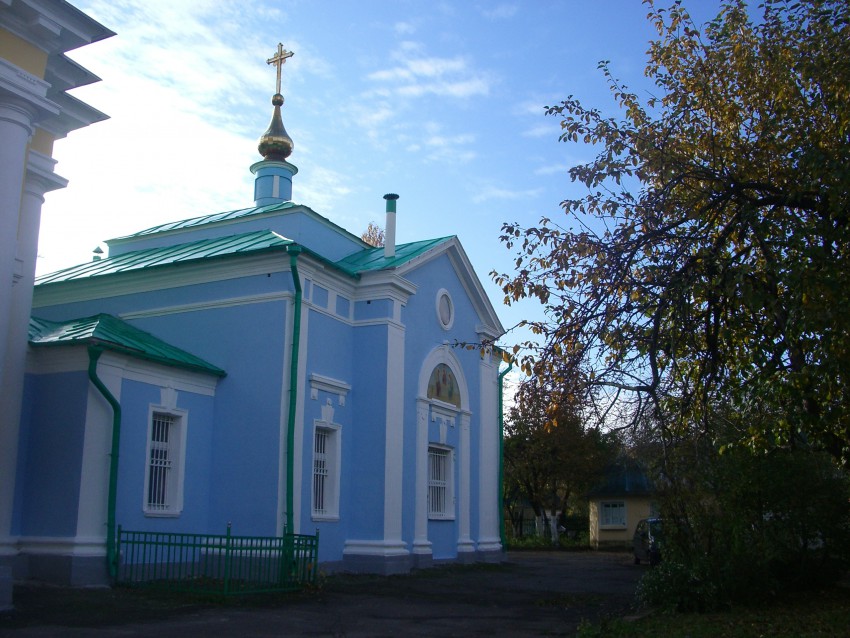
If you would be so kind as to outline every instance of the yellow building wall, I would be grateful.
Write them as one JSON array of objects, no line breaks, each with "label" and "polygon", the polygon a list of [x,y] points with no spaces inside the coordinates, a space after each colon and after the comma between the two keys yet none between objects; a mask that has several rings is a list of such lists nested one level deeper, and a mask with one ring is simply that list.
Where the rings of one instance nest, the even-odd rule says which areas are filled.
[{"label": "yellow building wall", "polygon": [[55,138],[52,134],[40,128],[36,128],[30,143],[30,148],[45,155],[52,157],[53,145]]},{"label": "yellow building wall", "polygon": [[6,60],[40,79],[44,79],[48,56],[46,52],[17,36],[5,30],[0,30],[0,57]]},{"label": "yellow building wall", "polygon": [[[609,498],[591,500],[589,508],[590,528],[589,533],[591,546],[595,548],[631,548],[634,531],[639,521],[652,515],[652,502],[650,497],[613,497]],[[626,526],[614,528],[603,527],[599,524],[600,518],[600,505],[604,502],[621,502],[625,503]]]},{"label": "yellow building wall", "polygon": [[[0,57],[6,60],[34,76],[44,79],[48,58],[48,53],[4,29],[0,29]],[[52,157],[53,145],[55,136],[37,127],[30,142],[30,148],[45,155]]]}]

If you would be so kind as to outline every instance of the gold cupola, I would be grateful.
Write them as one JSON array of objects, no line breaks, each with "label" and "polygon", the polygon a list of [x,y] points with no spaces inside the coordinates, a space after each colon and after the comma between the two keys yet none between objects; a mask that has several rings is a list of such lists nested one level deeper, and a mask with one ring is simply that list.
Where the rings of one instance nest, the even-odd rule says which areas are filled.
[{"label": "gold cupola", "polygon": [[276,66],[277,75],[276,92],[272,98],[272,104],[274,108],[272,119],[267,130],[260,138],[258,144],[258,150],[265,160],[274,161],[285,161],[293,151],[293,141],[286,131],[282,121],[280,108],[284,103],[284,98],[281,93],[281,75],[282,67],[288,58],[292,57],[294,53],[284,49],[282,43],[279,43],[276,53],[273,57],[267,60],[267,64]]},{"label": "gold cupola", "polygon": [[285,161],[291,154],[294,146],[293,141],[287,132],[283,124],[280,109],[284,102],[284,98],[280,93],[276,93],[272,98],[272,103],[274,106],[274,110],[272,118],[268,128],[258,141],[258,150],[265,160],[278,161]]}]

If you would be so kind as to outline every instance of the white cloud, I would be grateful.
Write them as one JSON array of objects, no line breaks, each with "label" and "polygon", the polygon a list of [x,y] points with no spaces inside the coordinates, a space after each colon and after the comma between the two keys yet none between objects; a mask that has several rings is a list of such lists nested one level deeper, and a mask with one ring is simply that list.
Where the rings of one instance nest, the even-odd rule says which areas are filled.
[{"label": "white cloud", "polygon": [[293,199],[298,202],[308,202],[310,207],[324,216],[334,218],[338,224],[342,215],[334,214],[340,202],[351,193],[346,176],[321,165],[309,165],[303,176],[299,174],[300,178],[296,188],[294,186]]},{"label": "white cloud", "polygon": [[398,63],[394,66],[369,73],[366,78],[376,83],[376,91],[383,95],[398,95],[403,97],[414,98],[430,95],[464,98],[489,94],[492,81],[488,75],[472,69],[468,59],[462,56],[440,57],[419,55],[419,48],[413,43],[408,42],[398,49],[393,57]]},{"label": "white cloud", "polygon": [[541,137],[552,137],[553,139],[557,139],[561,130],[559,125],[549,123],[551,124],[540,124],[527,129],[520,134],[526,137],[532,137],[536,138]]},{"label": "white cloud", "polygon": [[499,200],[503,201],[524,199],[536,197],[542,193],[541,189],[535,189],[517,190],[501,188],[493,186],[486,186],[481,189],[472,197],[472,201],[477,204],[492,200]]},{"label": "white cloud", "polygon": [[258,159],[256,139],[268,122],[270,106],[260,122],[244,116],[246,106],[256,107],[261,95],[270,96],[274,86],[274,71],[256,62],[256,51],[261,50],[235,4],[210,0],[199,0],[191,3],[157,0],[95,0],[80,7],[120,35],[71,52],[70,56],[104,80],[74,91],[75,96],[109,115],[111,119],[69,134],[69,140],[56,143],[57,172],[70,180],[70,187],[47,195],[41,231],[37,269],[40,274],[89,260],[92,248],[104,239],[125,235],[156,224],[244,206],[251,198],[253,178],[247,168]]},{"label": "white cloud", "polygon": [[482,15],[491,20],[506,19],[513,17],[517,13],[519,9],[518,5],[514,4],[502,3],[491,9],[486,9],[481,11]]},{"label": "white cloud", "polygon": [[395,23],[393,27],[396,34],[401,35],[406,35],[414,33],[416,31],[416,27],[412,23],[403,21]]},{"label": "white cloud", "polygon": [[543,175],[562,174],[567,175],[569,170],[572,166],[565,164],[554,164],[540,167],[534,170],[534,174],[539,175]]}]

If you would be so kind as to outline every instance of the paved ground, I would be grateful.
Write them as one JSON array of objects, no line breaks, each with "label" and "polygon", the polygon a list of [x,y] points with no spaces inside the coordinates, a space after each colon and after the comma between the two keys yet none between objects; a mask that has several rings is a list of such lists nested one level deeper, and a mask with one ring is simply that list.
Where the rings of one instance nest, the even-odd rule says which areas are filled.
[{"label": "paved ground", "polygon": [[316,591],[219,603],[201,600],[147,595],[121,590],[75,590],[29,586],[16,588],[15,612],[0,614],[0,636],[88,636],[101,637],[134,636],[226,637],[245,636],[332,636],[336,637],[415,636],[573,636],[581,621],[629,614],[636,583],[647,567],[634,565],[630,554],[598,552],[510,552],[503,564],[440,568],[392,577],[341,575],[326,579]]}]

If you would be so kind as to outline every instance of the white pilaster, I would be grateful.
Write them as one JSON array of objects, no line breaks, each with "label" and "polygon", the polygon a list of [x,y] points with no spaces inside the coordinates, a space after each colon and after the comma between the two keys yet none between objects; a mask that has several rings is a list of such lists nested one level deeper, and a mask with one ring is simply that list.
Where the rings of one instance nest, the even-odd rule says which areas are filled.
[{"label": "white pilaster", "polygon": [[471,552],[475,551],[475,545],[470,534],[470,509],[471,505],[470,482],[470,416],[469,412],[463,412],[460,419],[459,462],[459,469],[458,520],[458,544],[457,549],[458,553]]},{"label": "white pilaster", "polygon": [[497,366],[491,357],[483,356],[479,364],[480,391],[479,423],[480,431],[479,485],[479,522],[478,551],[498,551],[502,550],[499,524],[499,509],[502,505],[499,501],[499,447],[498,396],[497,390],[498,374]]},{"label": "white pilaster", "polygon": [[[402,542],[403,445],[404,418],[404,357],[405,331],[403,325],[394,321],[387,323],[387,357],[386,362],[387,378],[386,401],[384,498],[384,543],[394,545]],[[394,316],[400,316],[400,302],[396,301]]]},{"label": "white pilaster", "polygon": [[418,398],[417,404],[416,440],[415,447],[416,460],[415,473],[415,505],[413,554],[432,554],[431,543],[428,539],[427,526],[428,519],[427,512],[427,500],[428,422],[429,404],[424,398]]},{"label": "white pilaster", "polygon": [[[311,486],[311,479],[302,482],[304,462],[305,408],[307,381],[307,365],[309,337],[309,309],[307,303],[302,304],[300,326],[301,330],[299,350],[296,414],[295,419],[293,467],[294,471],[293,518],[294,533],[311,534],[316,530],[308,529],[302,529],[301,505],[305,490],[304,486],[306,483],[306,493],[309,497]],[[312,456],[308,462],[312,464]]]},{"label": "white pilaster", "polygon": [[[99,540],[105,545],[107,533],[107,518],[110,465],[110,456],[113,432],[113,408],[95,386],[89,383],[82,457],[78,509],[77,536]],[[114,397],[120,402],[123,373],[123,362],[109,353],[105,353],[98,362],[97,375]],[[141,508],[142,500],[141,496],[135,505]]]}]

